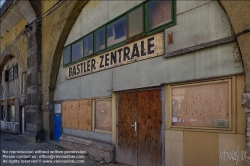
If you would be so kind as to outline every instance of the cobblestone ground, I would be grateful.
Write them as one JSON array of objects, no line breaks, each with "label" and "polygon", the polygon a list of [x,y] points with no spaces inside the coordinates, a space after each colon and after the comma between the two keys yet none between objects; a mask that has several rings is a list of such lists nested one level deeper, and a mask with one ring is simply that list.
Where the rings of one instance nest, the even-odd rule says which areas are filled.
[{"label": "cobblestone ground", "polygon": [[[30,153],[27,151],[52,151],[56,152],[56,150],[65,152],[67,150],[63,148],[58,146],[55,142],[52,141],[49,143],[44,142],[40,143],[33,143],[25,141],[21,135],[15,135],[7,133],[0,132],[1,142],[0,141],[1,157],[1,161],[0,165],[3,166],[9,166],[18,165],[31,166],[56,165],[65,166],[63,165],[76,166],[84,165],[89,166],[97,166],[101,165],[108,166],[126,166],[126,165],[118,163],[108,163],[110,164],[95,161],[94,157],[89,155],[77,154],[81,158],[77,159],[71,159],[73,158],[67,159],[62,159],[39,158],[39,157],[44,154],[39,153],[39,154],[32,153],[32,154],[23,153],[20,153],[24,151]],[[84,159],[84,163],[79,164],[71,163],[62,163],[60,160],[62,160],[68,162],[69,160],[79,162],[83,162]],[[46,162],[55,162],[55,160],[59,160],[57,161],[61,163],[43,163]],[[15,154],[11,154],[10,150],[11,151],[18,152]],[[70,153],[72,154],[66,154],[69,155],[78,156],[75,154]],[[37,158],[33,158],[29,156],[32,155],[36,157]],[[19,163],[15,163],[15,159],[19,161]],[[64,155],[62,153],[61,155],[57,153],[60,157]],[[48,153],[43,155],[48,156]],[[20,157],[21,159],[17,158]],[[84,158],[81,157],[84,156]],[[36,162],[34,163],[31,162]]]}]

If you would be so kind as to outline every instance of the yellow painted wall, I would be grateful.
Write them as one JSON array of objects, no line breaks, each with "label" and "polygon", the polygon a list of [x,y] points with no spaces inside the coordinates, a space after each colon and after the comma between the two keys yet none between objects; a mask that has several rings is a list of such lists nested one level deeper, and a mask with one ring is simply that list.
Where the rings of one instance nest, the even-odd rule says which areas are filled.
[{"label": "yellow painted wall", "polygon": [[[246,145],[245,140],[246,140],[245,135],[245,113],[243,108],[241,104],[241,95],[244,90],[244,75],[240,75],[235,77],[235,84],[231,85],[236,89],[235,94],[236,96],[232,98],[235,100],[236,106],[232,108],[232,112],[235,112],[234,117],[236,121],[232,123],[234,132],[227,132],[229,133],[215,131],[217,132],[203,130],[197,131],[192,131],[192,129],[183,129],[179,128],[178,130],[169,128],[165,132],[165,165],[168,166],[232,166],[236,165],[243,166],[245,165],[245,161],[241,160],[245,157],[244,154]],[[238,153],[237,158],[233,159],[228,159],[230,152]],[[166,115],[169,115],[169,110],[166,110]]]},{"label": "yellow painted wall", "polygon": [[[67,1],[57,10],[50,15],[46,17],[42,20],[42,55],[43,53],[42,60],[42,87],[43,99],[43,103],[45,106],[47,102],[51,102],[53,97],[53,92],[50,92],[48,86],[49,88],[51,83],[56,79],[55,75],[51,80],[51,73],[57,73],[57,68],[54,66],[59,66],[60,60],[62,54],[63,46],[67,38],[69,32],[75,20],[86,2],[87,1],[81,0],[73,0],[71,1]],[[41,1],[42,5],[42,13],[44,13],[54,5],[58,1]]]},{"label": "yellow painted wall", "polygon": [[[22,36],[11,48],[7,53],[7,54],[1,56],[1,60],[2,62],[2,58],[6,55],[11,54],[17,57],[23,68],[23,71],[26,71],[27,67],[27,38],[24,36]],[[23,29],[25,27],[26,23],[24,19],[23,19],[13,27],[1,40],[0,45],[1,43],[0,51],[1,53],[9,47],[13,42]]]}]

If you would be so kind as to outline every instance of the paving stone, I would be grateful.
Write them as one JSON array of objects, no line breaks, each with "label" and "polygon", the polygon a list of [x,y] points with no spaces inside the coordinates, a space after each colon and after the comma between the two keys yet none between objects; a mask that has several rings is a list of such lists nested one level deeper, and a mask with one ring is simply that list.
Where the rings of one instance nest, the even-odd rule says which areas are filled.
[{"label": "paving stone", "polygon": [[103,161],[103,158],[99,156],[96,156],[95,159],[97,161]]},{"label": "paving stone", "polygon": [[105,161],[100,161],[100,164],[105,164]]},{"label": "paving stone", "polygon": [[[58,143],[54,141],[37,143],[29,142],[25,140],[24,139],[22,135],[16,135],[8,133],[0,132],[0,140],[1,138],[0,146],[1,153],[3,150],[8,151],[46,151],[53,152],[59,154],[59,152],[63,152],[68,151],[70,150],[60,147]],[[98,162],[96,162],[94,157],[90,155],[91,154],[85,155],[87,154],[87,150],[83,149],[80,150],[85,151],[86,151],[86,154],[85,152],[83,153],[84,157],[80,160],[85,160],[85,163],[75,164],[77,163],[70,164],[66,163],[62,163],[56,164],[57,163],[49,164],[43,164],[38,163],[32,164],[31,163],[27,164],[13,164],[9,163],[5,164],[0,163],[1,166],[11,166],[15,165],[34,166],[42,166],[46,165],[61,166],[98,166],[102,165],[109,166],[117,166],[126,165],[119,163],[111,163],[113,162],[107,163],[110,162],[106,158],[104,162],[103,158]],[[37,159],[34,159],[29,157],[24,159],[26,161],[33,161]],[[75,157],[78,154],[74,154]],[[61,160],[63,159],[59,159],[57,160]],[[2,155],[1,158],[2,160]]]},{"label": "paving stone", "polygon": [[110,163],[113,161],[109,158],[104,158],[105,162],[109,164]]}]

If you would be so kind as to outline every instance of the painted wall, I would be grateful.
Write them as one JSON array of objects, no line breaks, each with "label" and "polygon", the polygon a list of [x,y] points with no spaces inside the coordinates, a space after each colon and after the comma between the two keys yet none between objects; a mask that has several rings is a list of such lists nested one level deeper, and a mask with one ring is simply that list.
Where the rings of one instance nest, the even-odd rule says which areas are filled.
[{"label": "painted wall", "polygon": [[[3,99],[13,98],[20,97],[23,91],[22,92],[23,88],[22,85],[23,81],[22,77],[23,69],[23,63],[20,61],[23,60],[19,57],[14,57],[9,60],[8,60],[3,69],[2,74],[2,83],[1,83],[3,87]],[[13,79],[13,80],[5,82],[4,77],[5,79],[5,71],[11,68],[18,63],[18,77]]]},{"label": "painted wall", "polygon": [[[20,21],[11,28],[5,35],[1,37],[0,42],[0,49],[1,57],[0,55],[1,81],[1,85],[0,100],[4,102],[4,110],[0,110],[5,112],[5,121],[1,121],[1,130],[7,130],[12,132],[16,132],[20,134],[20,131],[18,131],[19,116],[19,112],[20,104],[24,105],[25,97],[25,90],[22,84],[26,82],[26,78],[23,80],[23,74],[27,69],[27,39],[24,35],[16,41],[16,43],[9,48],[9,47],[14,41],[25,26],[27,24],[20,14],[19,16],[13,19],[20,19]],[[5,82],[5,71],[14,66],[16,64],[18,64],[18,77],[10,81]],[[15,122],[6,122],[8,117],[7,110],[9,104],[14,105],[15,107]],[[9,103],[8,99],[15,99],[10,102]],[[14,8],[18,8],[15,5]],[[21,100],[23,102],[20,102],[20,98]]]},{"label": "painted wall", "polygon": [[[61,58],[54,97],[55,101],[74,99],[89,98],[111,96],[112,91],[117,91],[157,85],[164,83],[167,84],[177,82],[181,82],[207,78],[241,74],[244,72],[239,51],[237,42],[232,42],[200,50],[165,59],[161,57],[154,58],[122,66],[88,75],[69,80],[66,80],[66,72]],[[241,105],[238,101],[243,90],[243,85],[244,77],[240,77],[237,84],[240,88],[237,91],[237,117],[236,132],[228,134],[202,132],[165,130],[165,165],[197,165],[196,162],[200,164],[217,165],[226,165],[229,163],[219,160],[219,151],[228,150],[235,150],[239,146],[241,151],[245,147],[244,124],[244,114]],[[165,43],[165,53],[224,38],[232,35],[231,26],[226,14],[220,6],[217,1],[177,1],[177,25],[165,30],[165,41],[168,33],[173,33],[174,43],[168,45],[166,41]],[[104,24],[139,3],[126,1],[123,7],[127,10],[119,10],[120,2],[116,2],[90,1],[84,8],[75,23],[69,35],[65,45],[69,44]],[[64,133],[73,134],[72,130],[64,129]],[[115,6],[110,10],[110,5]],[[85,131],[79,135],[83,136]]]},{"label": "painted wall", "polygon": [[[246,118],[244,110],[241,104],[241,95],[244,90],[244,75],[238,75],[235,82],[236,86],[231,87],[236,89],[236,93],[234,97],[236,98],[235,105],[232,110],[237,116],[231,116],[236,120],[232,122],[235,128],[234,132],[228,132],[224,133],[216,131],[211,132],[204,130],[199,132],[186,129],[169,129],[165,131],[165,166],[182,166],[203,165],[207,165],[232,166],[237,165],[244,166],[245,162],[246,156],[244,156],[245,150],[246,145],[245,128],[246,123],[244,119]],[[230,153],[233,153],[233,158],[231,158]]]},{"label": "painted wall", "polygon": [[[66,80],[66,72],[61,59],[60,66],[57,78],[57,82],[55,91],[54,100],[59,100],[110,96],[112,90],[115,91],[151,86],[163,83],[168,83],[213,77],[243,73],[243,69],[236,41],[231,43],[200,50],[165,59],[159,57],[130,64],[69,80]],[[216,1],[191,1],[189,2],[177,1],[177,25],[165,30],[165,39],[168,33],[173,33],[174,43],[169,45],[165,44],[165,53],[174,51],[199,44],[227,37],[232,34],[229,21],[225,13]],[[110,1],[90,1],[84,8],[77,19],[69,35],[65,45],[72,43],[80,37],[85,35],[121,14],[127,10],[142,2],[139,1],[124,1],[122,6],[120,2]],[[109,6],[116,6],[111,11]],[[125,9],[122,11],[120,6]]]}]

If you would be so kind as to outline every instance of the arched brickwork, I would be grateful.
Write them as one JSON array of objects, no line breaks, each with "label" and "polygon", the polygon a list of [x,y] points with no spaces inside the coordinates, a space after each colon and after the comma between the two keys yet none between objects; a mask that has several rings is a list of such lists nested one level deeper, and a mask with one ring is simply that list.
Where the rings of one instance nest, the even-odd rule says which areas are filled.
[{"label": "arched brickwork", "polygon": [[[49,103],[52,102],[53,98],[54,87],[56,82],[57,74],[59,67],[63,49],[64,44],[68,36],[75,21],[79,15],[82,9],[88,1],[77,0],[79,1],[69,1],[60,8],[57,11],[47,18],[45,18],[43,31],[43,35],[44,41],[48,47],[43,47],[43,55],[47,55],[43,57],[43,75],[42,79],[43,99],[43,104],[46,105],[48,101]],[[46,26],[48,22],[54,26],[48,28]],[[50,30],[46,30],[46,28]]]},{"label": "arched brickwork", "polygon": [[242,92],[242,103],[245,109],[246,115],[246,127],[245,125],[246,133],[246,144],[247,158],[246,165],[249,166],[250,164],[250,103],[250,50],[250,1],[229,1],[219,0],[220,4],[227,14],[229,18],[233,28],[234,33],[238,43],[240,52],[241,52],[242,60],[244,66],[245,78],[245,92]]}]

